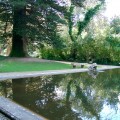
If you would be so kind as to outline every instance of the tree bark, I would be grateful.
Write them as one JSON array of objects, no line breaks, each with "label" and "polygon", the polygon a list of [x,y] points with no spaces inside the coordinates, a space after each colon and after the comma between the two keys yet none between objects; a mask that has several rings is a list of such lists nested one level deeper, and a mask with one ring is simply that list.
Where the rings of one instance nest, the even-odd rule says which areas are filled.
[{"label": "tree bark", "polygon": [[18,35],[14,35],[13,39],[12,40],[12,48],[9,56],[12,57],[26,57],[27,55],[24,45],[24,40],[23,42],[22,36]]},{"label": "tree bark", "polygon": [[9,56],[12,57],[24,57],[28,56],[26,48],[26,43],[24,37],[25,39],[24,35],[25,36],[26,20],[25,18],[26,16],[25,9],[21,8],[14,8],[13,13],[14,14],[13,17],[13,29],[12,44],[12,48]]}]

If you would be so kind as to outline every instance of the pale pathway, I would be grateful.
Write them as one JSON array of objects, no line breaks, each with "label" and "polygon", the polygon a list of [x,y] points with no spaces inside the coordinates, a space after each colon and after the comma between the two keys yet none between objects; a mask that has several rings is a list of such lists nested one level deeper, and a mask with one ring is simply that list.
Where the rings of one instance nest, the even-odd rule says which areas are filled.
[{"label": "pale pathway", "polygon": [[[12,72],[4,73],[0,73],[0,81],[2,81],[8,79],[25,78],[30,77],[44,76],[47,75],[52,75],[63,74],[74,73],[83,72],[87,72],[88,70],[88,68],[84,69],[85,68],[80,68],[78,69],[73,69],[59,70],[54,70],[40,71],[26,72]],[[97,69],[98,71],[103,70],[112,69],[116,68],[120,68],[120,66],[102,66],[102,67]]]}]

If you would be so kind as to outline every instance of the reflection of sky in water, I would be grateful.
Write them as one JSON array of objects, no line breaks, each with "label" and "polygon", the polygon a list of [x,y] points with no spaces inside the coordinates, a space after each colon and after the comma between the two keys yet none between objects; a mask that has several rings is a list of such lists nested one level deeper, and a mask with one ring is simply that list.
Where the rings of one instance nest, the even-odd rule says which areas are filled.
[{"label": "reflection of sky in water", "polygon": [[[102,119],[105,120],[103,119],[109,120],[120,120],[120,104],[118,104],[118,110],[115,110],[110,107],[110,106],[104,104],[103,107],[103,108],[100,114],[101,115],[101,119]],[[108,119],[106,119],[106,118],[107,118]]]},{"label": "reflection of sky in water", "polygon": [[[103,105],[103,108],[101,112],[100,113],[100,119],[103,120],[120,120],[120,105],[118,102],[117,107],[119,109],[115,110],[114,108],[111,108],[111,106],[106,104]],[[56,88],[57,91],[56,92],[58,96],[58,98],[62,98],[65,94],[65,92],[64,92],[58,88]],[[80,112],[75,109],[73,107],[72,109],[75,113],[79,113]],[[82,117],[83,120],[87,120],[87,118],[86,117]],[[120,96],[118,96],[119,102],[120,100]],[[92,120],[96,120],[96,118],[92,118]],[[79,116],[78,117],[79,119]]]},{"label": "reflection of sky in water", "polygon": [[60,88],[55,87],[55,92],[57,96],[57,99],[62,98],[65,96],[65,92],[61,89],[63,88],[58,87]]},{"label": "reflection of sky in water", "polygon": [[[100,116],[100,120],[120,120],[120,104],[119,102],[116,106],[116,110],[115,108],[111,108],[113,107],[105,102],[102,103],[104,103],[100,113],[99,112]],[[61,98],[65,97],[65,91],[61,88],[63,87],[56,87],[55,91],[57,95],[57,98]],[[89,119],[85,117],[81,116],[83,117],[80,116],[81,119],[82,117],[82,120],[96,120],[96,118],[94,117]],[[70,107],[72,107],[72,111],[74,111],[74,112],[79,114],[79,109],[78,111],[75,107],[74,109],[74,105],[72,106]],[[94,89],[92,92],[91,90],[91,95],[94,95],[95,93]],[[119,94],[118,99],[120,102],[120,96]],[[90,76],[94,78],[93,75],[89,74]],[[74,92],[70,93],[73,94],[74,94]],[[99,72],[103,72],[105,71],[101,71]],[[97,72],[96,77],[98,74]],[[79,116],[77,117],[79,118]]]},{"label": "reflection of sky in water", "polygon": [[[118,109],[117,110],[110,108],[112,107],[106,104],[103,105],[103,108],[101,112],[100,113],[100,120],[120,120],[120,104],[118,103],[117,105]],[[74,112],[78,113],[80,112],[75,109],[73,107],[72,109]],[[88,118],[84,117],[81,118],[84,120],[88,120]],[[96,118],[92,118],[91,120],[96,120]],[[119,99],[120,101],[120,97],[119,95]],[[79,117],[79,116],[78,115],[78,117]],[[80,117],[81,117],[81,116],[80,115]]]},{"label": "reflection of sky in water", "polygon": [[[106,103],[104,103],[103,106],[103,108],[101,112],[100,113],[100,120],[120,120],[120,104],[118,103],[116,107],[119,109],[116,110]],[[65,93],[60,86],[58,89],[56,86],[55,91],[57,95],[57,99],[59,99],[65,97]],[[72,106],[72,111],[74,111],[74,112],[79,114],[79,111],[78,110],[73,107],[75,106]],[[83,120],[88,120],[88,118],[84,117],[82,117]],[[93,117],[91,120],[95,120],[97,119]],[[118,97],[118,98],[120,102],[120,94]],[[94,93],[94,92],[95,91],[91,92]],[[79,116],[77,117],[79,118]],[[80,117],[81,119],[81,115]]]}]

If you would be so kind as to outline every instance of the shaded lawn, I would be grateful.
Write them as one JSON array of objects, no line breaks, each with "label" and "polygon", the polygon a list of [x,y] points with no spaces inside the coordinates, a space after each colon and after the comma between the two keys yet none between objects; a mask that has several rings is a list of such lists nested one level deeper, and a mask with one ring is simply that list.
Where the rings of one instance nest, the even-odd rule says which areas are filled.
[{"label": "shaded lawn", "polygon": [[57,70],[68,69],[72,69],[72,66],[68,64],[61,63],[55,62],[26,62],[18,61],[20,62],[16,61],[9,61],[3,60],[1,61],[0,59],[0,72],[15,72],[30,71],[37,71],[52,70]]}]

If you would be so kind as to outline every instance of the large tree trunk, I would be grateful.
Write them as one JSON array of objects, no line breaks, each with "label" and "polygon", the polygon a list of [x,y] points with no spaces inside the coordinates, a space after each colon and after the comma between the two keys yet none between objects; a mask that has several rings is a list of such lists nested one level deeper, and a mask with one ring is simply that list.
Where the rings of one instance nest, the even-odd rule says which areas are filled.
[{"label": "large tree trunk", "polygon": [[25,38],[25,34],[26,22],[26,18],[25,20],[26,16],[25,9],[21,8],[14,8],[13,17],[13,31],[12,44],[12,48],[9,56],[14,57],[24,57],[28,55],[26,51],[27,51],[26,48],[26,42],[24,38]]},{"label": "large tree trunk", "polygon": [[24,40],[23,42],[22,36],[18,35],[14,35],[12,41],[12,48],[10,54],[11,57],[26,57],[27,55],[26,51],[27,51],[25,47],[23,47],[27,45],[24,45]]}]

